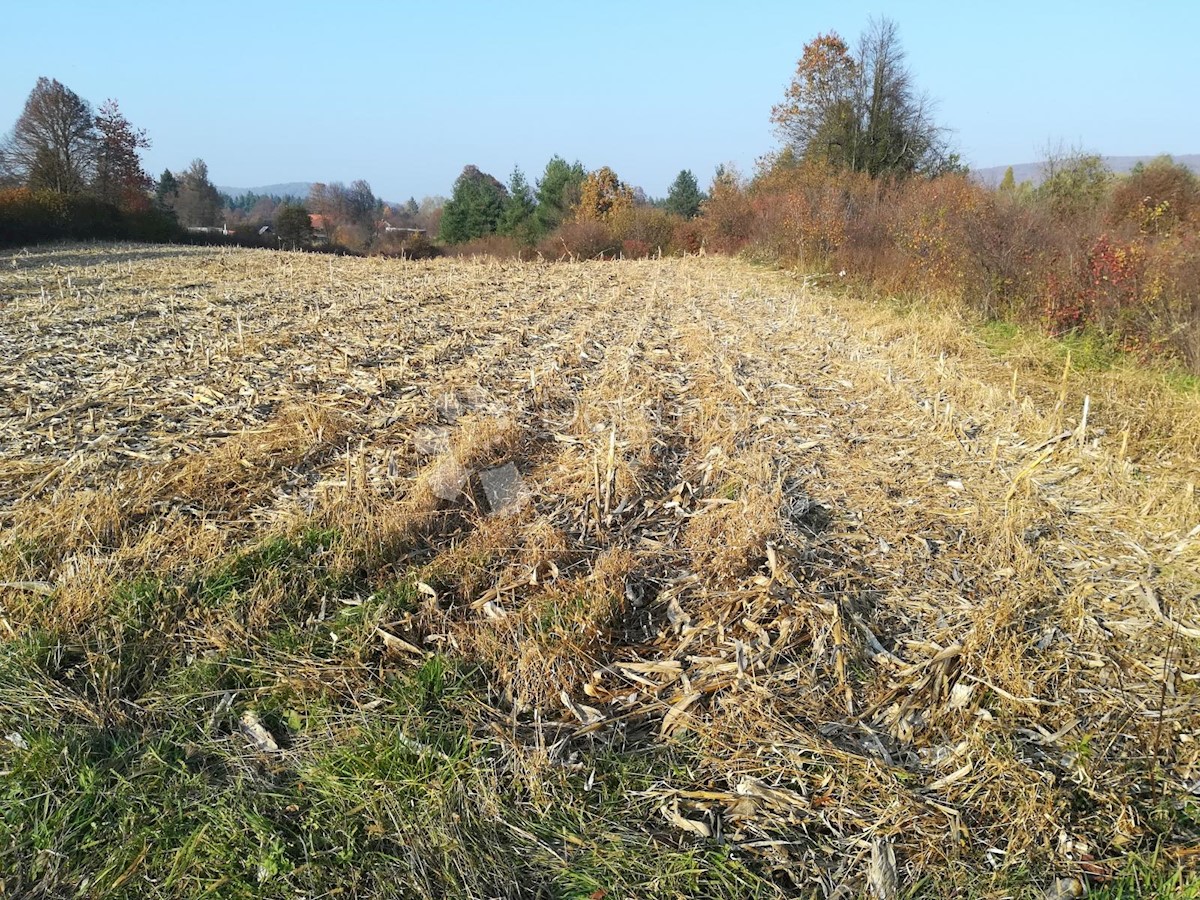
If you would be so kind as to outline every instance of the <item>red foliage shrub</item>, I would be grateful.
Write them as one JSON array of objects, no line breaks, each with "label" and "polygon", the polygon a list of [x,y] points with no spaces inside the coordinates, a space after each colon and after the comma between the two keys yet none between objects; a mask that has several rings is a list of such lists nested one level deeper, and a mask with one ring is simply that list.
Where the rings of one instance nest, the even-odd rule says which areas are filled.
[{"label": "red foliage shrub", "polygon": [[620,249],[620,242],[614,240],[606,224],[594,219],[565,222],[539,243],[538,250],[546,259],[590,259],[616,256]]},{"label": "red foliage shrub", "polygon": [[683,254],[694,254],[699,252],[704,245],[704,235],[701,220],[676,218],[673,224],[673,229],[670,244],[673,252]]},{"label": "red foliage shrub", "polygon": [[1120,345],[1139,354],[1170,352],[1200,372],[1200,181],[1183,167],[1159,161],[1120,181],[1101,197],[1102,204],[1066,218],[1058,212],[1054,192],[991,191],[959,174],[890,182],[800,161],[785,154],[769,162],[747,188],[730,178],[716,180],[699,231],[711,249],[735,253],[750,244],[779,260],[813,270],[836,271],[880,291],[951,295],[989,317],[1004,316],[1038,323],[1054,334],[1094,326],[1113,336]]},{"label": "red foliage shrub", "polygon": [[851,222],[881,186],[861,174],[838,170],[821,163],[796,164],[789,155],[777,160],[755,181],[750,190],[751,204],[756,217],[755,243],[777,258],[805,266],[819,267],[834,263],[839,251],[845,247]]},{"label": "red foliage shrub", "polygon": [[756,213],[747,194],[736,175],[725,173],[714,180],[708,200],[702,205],[702,223],[706,246],[714,251],[724,253],[736,253],[748,245],[756,230]]},{"label": "red foliage shrub", "polygon": [[893,239],[903,255],[905,263],[901,283],[908,289],[932,289],[960,293],[966,288],[970,264],[967,237],[970,223],[983,200],[984,190],[960,174],[931,179],[912,179],[903,183],[895,193],[895,218],[893,226]]},{"label": "red foliage shrub", "polygon": [[627,259],[642,259],[651,256],[654,250],[650,244],[644,241],[626,238],[621,243],[621,257]]},{"label": "red foliage shrub", "polygon": [[1156,160],[1136,171],[1117,185],[1113,192],[1109,209],[1109,220],[1115,224],[1126,222],[1133,223],[1145,234],[1166,235],[1181,225],[1200,226],[1200,179],[1186,167],[1165,159]]},{"label": "red foliage shrub", "polygon": [[448,245],[441,250],[447,255],[456,257],[487,256],[503,259],[531,259],[535,257],[535,251],[523,244],[514,237],[495,234],[491,234],[456,244]]},{"label": "red foliage shrub", "polygon": [[969,269],[963,299],[971,306],[989,317],[1018,313],[1023,301],[1038,294],[1051,243],[1052,222],[1049,216],[1037,206],[1020,200],[1007,193],[984,193],[968,220],[965,235]]},{"label": "red foliage shrub", "polygon": [[1194,372],[1200,372],[1200,232],[1190,232],[1147,244],[1141,286],[1140,319],[1151,348],[1166,347]]},{"label": "red foliage shrub", "polygon": [[665,255],[671,253],[676,223],[680,218],[663,210],[647,206],[636,206],[617,211],[610,218],[608,224],[612,237],[621,242],[621,254],[627,258],[641,258],[661,253]]}]

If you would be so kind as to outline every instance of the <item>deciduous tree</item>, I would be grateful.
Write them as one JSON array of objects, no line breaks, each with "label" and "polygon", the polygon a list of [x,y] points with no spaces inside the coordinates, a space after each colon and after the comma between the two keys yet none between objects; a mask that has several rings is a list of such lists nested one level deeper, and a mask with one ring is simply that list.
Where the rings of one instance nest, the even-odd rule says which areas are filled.
[{"label": "deciduous tree", "polygon": [[374,195],[368,182],[360,179],[355,181],[348,187],[339,182],[327,184],[319,183],[311,185],[307,206],[312,213],[321,215],[327,231],[337,242],[365,250],[372,242],[375,235],[377,219],[381,210],[381,203]]},{"label": "deciduous tree", "polygon": [[314,235],[309,211],[303,206],[298,204],[285,203],[277,209],[274,224],[274,230],[282,246],[291,249],[302,249],[311,245]]},{"label": "deciduous tree", "polygon": [[1044,179],[1034,192],[1037,198],[1047,203],[1055,217],[1069,218],[1091,212],[1096,209],[1104,198],[1112,179],[1112,173],[1099,155],[1085,153],[1078,150],[1064,150],[1060,147],[1048,151],[1043,168]]},{"label": "deciduous tree", "polygon": [[149,192],[154,183],[142,167],[137,151],[151,147],[151,143],[144,130],[134,128],[120,111],[117,101],[109,99],[100,109],[95,118],[95,125],[97,133],[95,171],[92,184],[93,191],[98,198],[126,210],[146,210],[149,206]]},{"label": "deciduous tree", "polygon": [[1200,227],[1200,178],[1186,166],[1175,162],[1170,156],[1160,156],[1144,164],[1139,162],[1126,178],[1120,180],[1115,187],[1110,206],[1110,217],[1116,222],[1127,220],[1135,222],[1143,232],[1166,235],[1185,222]]},{"label": "deciduous tree", "polygon": [[820,35],[806,46],[783,102],[773,108],[771,118],[781,136],[802,158],[819,159],[876,177],[883,174],[904,175],[919,172],[935,173],[957,163],[947,152],[945,132],[932,121],[930,101],[916,90],[895,23],[887,19],[873,20],[861,37],[855,55],[836,33]]},{"label": "deciduous tree", "polygon": [[604,220],[634,205],[634,197],[633,190],[619,178],[609,166],[604,166],[588,174],[581,187],[577,216],[580,219]]},{"label": "deciduous tree", "polygon": [[177,193],[174,204],[174,209],[180,224],[186,226],[202,226],[211,227],[217,225],[223,206],[215,186],[210,182],[206,163],[201,159],[195,159],[179,180]]},{"label": "deciduous tree", "polygon": [[786,91],[784,101],[773,108],[771,118],[779,134],[797,155],[830,159],[844,157],[856,126],[855,89],[858,78],[858,67],[843,39],[834,32],[821,34],[805,45],[794,76]]},{"label": "deciduous tree", "polygon": [[82,193],[90,180],[95,167],[97,138],[92,109],[87,102],[55,79],[40,77],[37,82],[12,130],[0,147],[0,166],[16,180],[34,188],[63,193]]},{"label": "deciduous tree", "polygon": [[282,205],[271,196],[262,196],[257,198],[246,214],[246,220],[253,223],[269,221],[276,215]]},{"label": "deciduous tree", "polygon": [[371,187],[366,180],[359,179],[352,182],[346,192],[346,214],[349,221],[353,224],[369,228],[373,228],[379,209],[379,201],[375,196]]}]

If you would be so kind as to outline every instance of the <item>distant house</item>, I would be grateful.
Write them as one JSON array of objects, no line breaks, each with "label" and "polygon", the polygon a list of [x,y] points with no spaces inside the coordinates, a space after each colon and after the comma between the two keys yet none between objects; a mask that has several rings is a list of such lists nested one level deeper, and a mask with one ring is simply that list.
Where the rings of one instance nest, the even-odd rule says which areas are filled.
[{"label": "distant house", "polygon": [[426,229],[396,226],[386,220],[379,221],[379,227],[384,233],[391,234],[397,234],[408,237],[418,236],[422,236],[426,235]]},{"label": "distant house", "polygon": [[214,226],[187,226],[187,232],[197,234],[214,234],[231,235],[235,233],[233,229],[230,229],[224,224],[218,227]]}]

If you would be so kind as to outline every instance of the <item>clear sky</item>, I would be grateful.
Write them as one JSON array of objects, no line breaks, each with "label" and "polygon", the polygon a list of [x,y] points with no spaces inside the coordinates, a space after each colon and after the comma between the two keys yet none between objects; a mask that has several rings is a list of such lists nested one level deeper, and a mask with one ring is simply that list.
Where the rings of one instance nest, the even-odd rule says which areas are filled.
[{"label": "clear sky", "polygon": [[97,106],[111,96],[154,143],[145,160],[152,175],[203,157],[216,184],[245,187],[292,181],[365,179],[388,201],[450,192],[454,178],[468,162],[505,180],[516,164],[534,181],[552,154],[612,168],[625,180],[661,197],[680,168],[691,168],[706,186],[717,163],[733,162],[748,173],[757,157],[777,146],[769,121],[805,43],[821,31],[836,30],[852,44],[873,14],[895,19],[918,84],[939,102],[939,115],[966,161],[976,167],[1034,161],[1052,141],[1108,155],[1200,153],[1199,2],[924,2],[620,2],[306,2],[11,2],[0,16],[6,36],[0,60],[0,130],[9,130],[39,74],[55,77]]}]

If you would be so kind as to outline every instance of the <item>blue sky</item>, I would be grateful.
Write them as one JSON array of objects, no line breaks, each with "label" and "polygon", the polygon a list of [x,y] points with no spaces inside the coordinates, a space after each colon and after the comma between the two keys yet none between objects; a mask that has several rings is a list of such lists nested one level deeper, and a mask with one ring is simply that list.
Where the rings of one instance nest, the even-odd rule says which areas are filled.
[{"label": "blue sky", "polygon": [[805,42],[831,28],[852,42],[874,14],[895,19],[918,84],[939,102],[939,115],[966,161],[979,167],[1036,160],[1051,142],[1111,155],[1200,153],[1195,36],[1200,32],[1200,2],[975,2],[605,3],[344,2],[83,3],[57,2],[9,4],[2,15],[7,36],[0,60],[0,130],[9,130],[39,74],[57,78],[97,106],[111,96],[155,144],[144,158],[153,175],[203,157],[218,184],[244,186],[291,181],[367,179],[386,200],[448,193],[461,167],[469,162],[505,180],[516,163],[534,180],[554,153],[594,168],[606,164],[653,196],[662,195],[680,168],[691,168],[705,185],[717,164],[729,161],[750,172],[757,157],[777,146],[769,121],[770,107],[781,97]]}]

